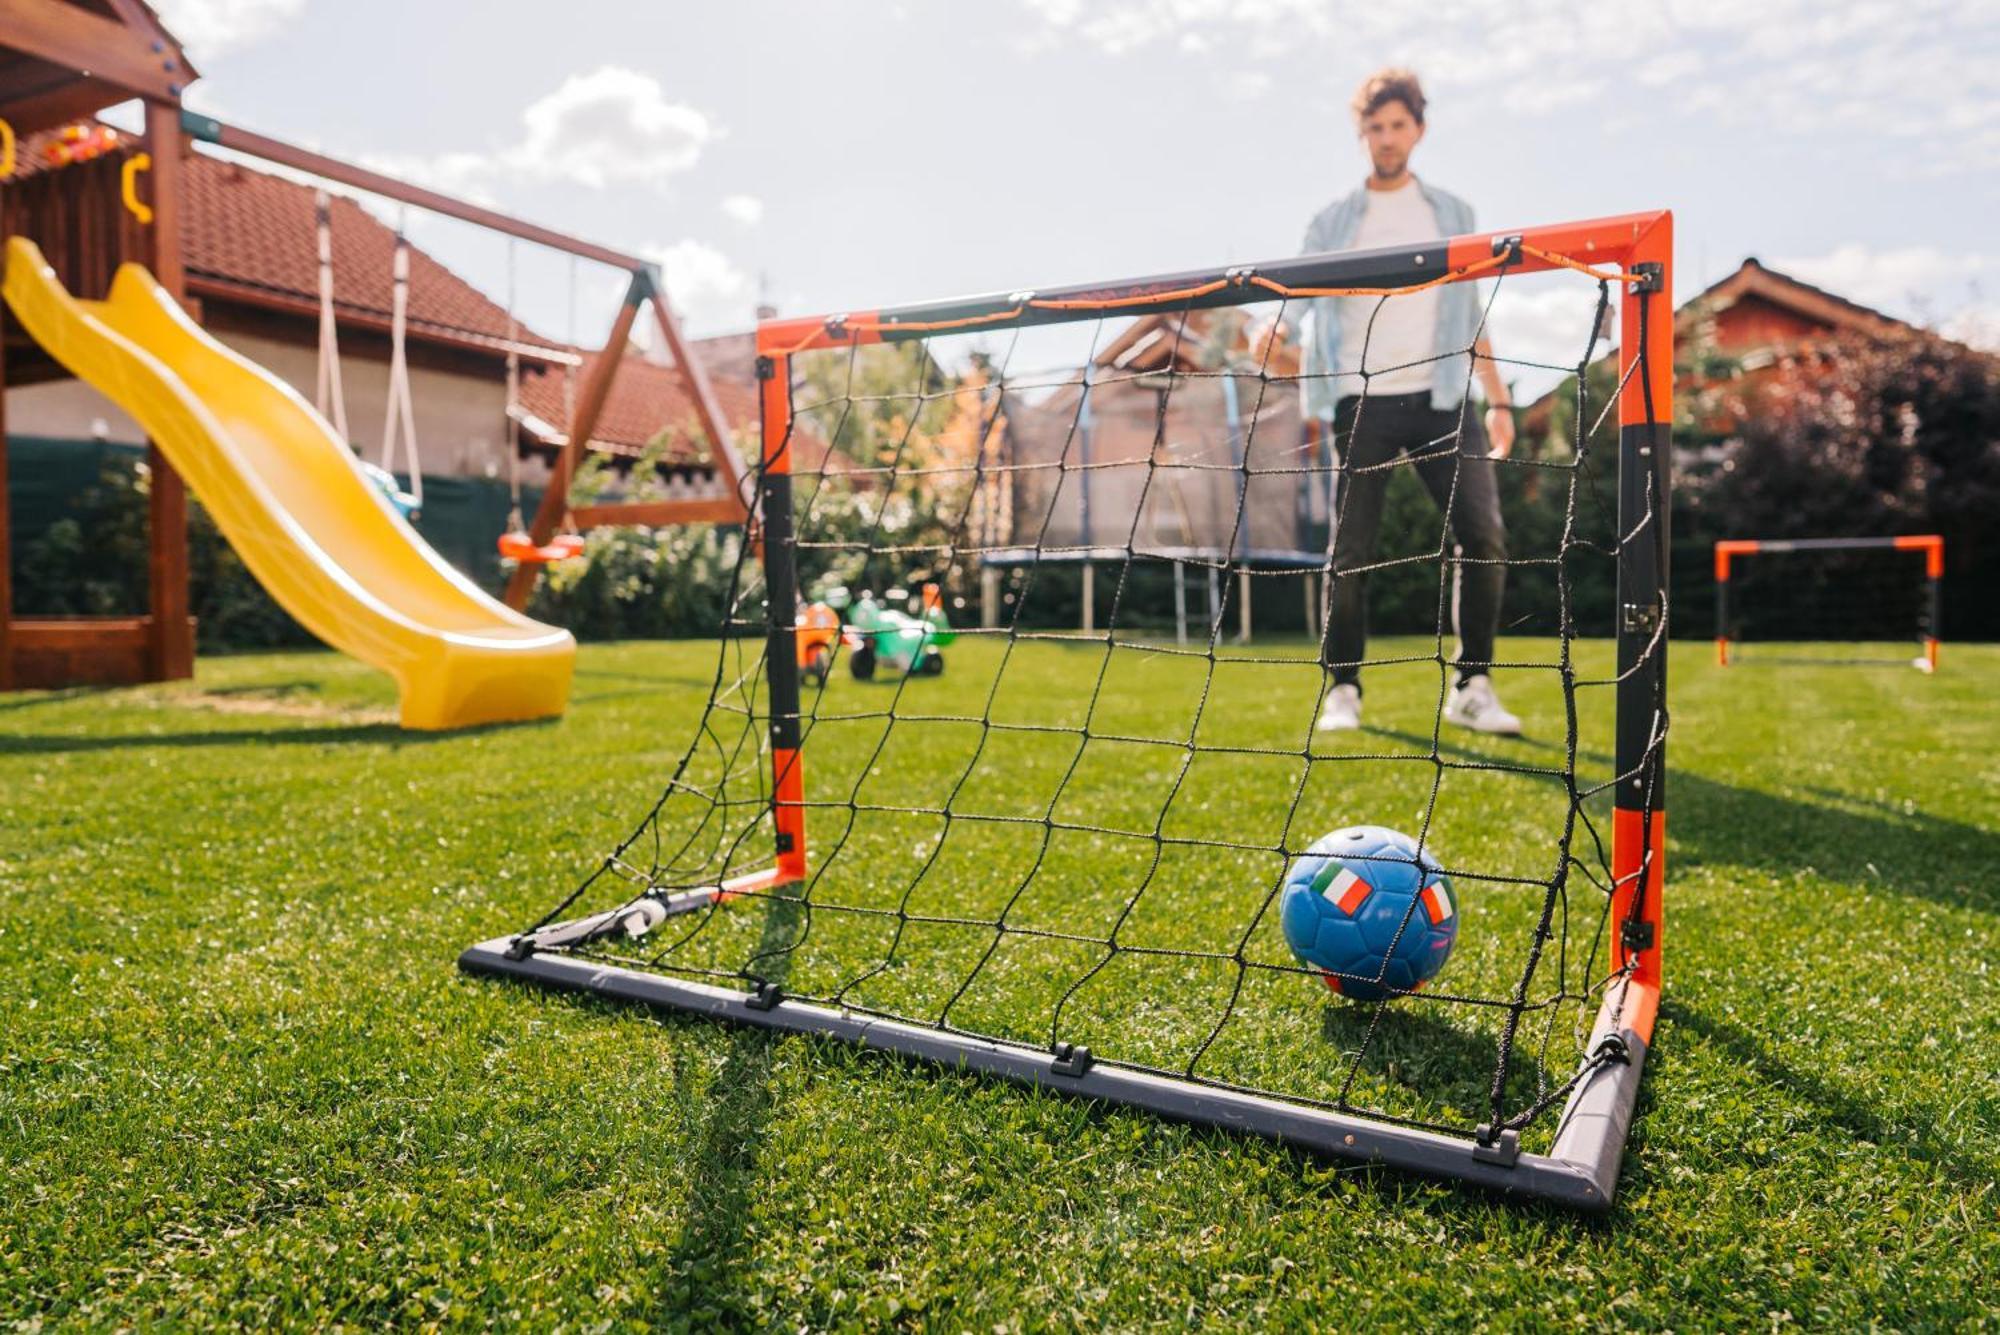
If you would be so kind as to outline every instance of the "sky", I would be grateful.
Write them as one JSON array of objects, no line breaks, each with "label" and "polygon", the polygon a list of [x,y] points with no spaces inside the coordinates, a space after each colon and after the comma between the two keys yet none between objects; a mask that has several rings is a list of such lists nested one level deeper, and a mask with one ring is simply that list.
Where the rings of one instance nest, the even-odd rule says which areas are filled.
[{"label": "sky", "polygon": [[[1414,67],[1432,101],[1416,173],[1473,202],[1481,227],[1497,229],[1667,207],[1675,211],[1680,295],[1724,277],[1747,255],[1865,304],[2000,347],[2000,0],[1595,0],[1374,0],[735,0],[718,3],[478,0],[156,0],[202,74],[189,104],[226,120],[421,181],[663,262],[674,304],[695,335],[748,328],[761,297],[789,316],[1247,262],[1295,254],[1309,217],[1360,182],[1365,167],[1346,104],[1363,76],[1385,63]],[[569,260],[522,246],[512,264],[522,317],[546,336],[602,337],[623,279],[586,263],[578,274],[572,327]],[[509,284],[506,242],[449,220],[413,218],[412,238],[498,298]],[[1529,291],[1504,291],[1492,317],[1498,352],[1558,357],[1558,312]]]}]

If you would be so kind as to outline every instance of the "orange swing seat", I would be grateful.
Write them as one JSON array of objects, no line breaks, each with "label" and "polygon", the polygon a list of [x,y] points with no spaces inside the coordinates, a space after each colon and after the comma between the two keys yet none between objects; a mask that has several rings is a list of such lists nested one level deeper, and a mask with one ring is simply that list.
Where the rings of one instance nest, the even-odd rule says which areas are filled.
[{"label": "orange swing seat", "polygon": [[554,537],[545,545],[535,543],[530,535],[524,532],[514,531],[500,535],[496,544],[501,557],[521,563],[544,564],[576,558],[583,553],[586,544],[582,536],[574,534],[561,534]]}]

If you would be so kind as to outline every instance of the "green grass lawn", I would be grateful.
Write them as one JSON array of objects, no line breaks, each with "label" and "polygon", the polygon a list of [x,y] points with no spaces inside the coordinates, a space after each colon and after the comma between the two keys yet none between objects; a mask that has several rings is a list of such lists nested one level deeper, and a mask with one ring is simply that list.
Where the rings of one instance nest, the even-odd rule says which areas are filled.
[{"label": "green grass lawn", "polygon": [[[1397,1326],[1949,1327],[1991,1325],[2000,1279],[2000,710],[2000,649],[1947,646],[1944,669],[1712,666],[1704,644],[1674,654],[1666,999],[1615,1210],[1600,1221],[848,1050],[459,977],[452,961],[468,942],[524,926],[568,890],[652,804],[710,690],[712,645],[587,648],[564,721],[436,738],[398,733],[387,681],[327,653],[206,660],[192,685],[0,698],[0,1323],[98,1326],[406,1322],[716,1327]],[[1537,776],[1435,767],[1428,758],[1436,669],[1420,664],[1370,677],[1369,732],[1304,748],[1310,672],[1232,664],[1216,671],[1198,739],[1248,738],[1299,754],[1189,765],[1162,829],[1249,845],[1361,819],[1431,831],[1461,879],[1464,929],[1442,985],[1477,993],[1503,983],[1533,916],[1526,894],[1475,873],[1546,877],[1562,792]],[[922,807],[964,775],[955,810],[1004,810],[1053,792],[1062,768],[1048,739],[978,752],[965,724],[882,725],[891,690],[835,680],[809,746],[813,797]],[[827,902],[997,916],[1028,857],[1015,830],[917,816],[812,812]],[[992,692],[994,716],[1131,737],[1186,734],[1204,665],[1121,655],[1089,713],[1098,659],[1089,649],[1037,645]],[[1479,1081],[1454,1068],[1490,1063],[1491,1032],[1450,1004],[1411,999],[1359,1078],[1368,1102],[1445,1121],[1477,1116]],[[1349,1016],[1306,979],[1269,973],[1247,1018],[1215,1045],[1212,1073],[1311,1094],[1354,1040]],[[1174,1063],[1214,1009],[1210,966],[1125,970],[1121,959],[1071,1004],[1062,1031],[1113,1055]],[[716,915],[681,962],[726,968],[776,938],[791,988],[836,991],[884,956],[878,928],[823,912],[802,941],[783,908],[750,901]],[[1192,849],[1159,870],[1121,940],[1172,945],[1243,928],[1276,863],[1257,851]],[[1134,838],[1066,835],[1009,919],[1097,935],[1130,893]],[[1063,790],[1062,819],[1116,830],[1158,818],[1177,761],[1169,747],[1096,740]],[[1046,1042],[1051,986],[1080,961],[1034,940],[1002,950],[952,1019]],[[979,933],[937,928],[853,996],[920,1015],[949,997]],[[1542,768],[1562,763],[1554,677],[1521,671],[1502,683],[1536,734],[1519,743],[1447,739],[1447,759]],[[994,647],[960,642],[945,678],[905,688],[897,712],[978,713],[993,685]],[[1603,691],[1580,738],[1584,778],[1609,774]],[[1282,958],[1266,926],[1245,952]]]}]

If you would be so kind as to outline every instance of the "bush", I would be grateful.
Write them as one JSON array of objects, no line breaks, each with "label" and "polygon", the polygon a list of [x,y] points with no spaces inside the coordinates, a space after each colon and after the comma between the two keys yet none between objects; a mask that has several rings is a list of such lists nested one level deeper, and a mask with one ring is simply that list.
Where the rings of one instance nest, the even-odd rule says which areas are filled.
[{"label": "bush", "polygon": [[[1853,333],[1825,341],[1786,361],[1745,390],[1741,424],[1679,478],[1679,492],[1691,519],[1692,536],[1774,538],[1938,532],[1946,542],[1944,631],[1948,639],[2000,637],[2000,603],[1989,591],[2000,579],[2000,544],[1991,539],[1991,517],[2000,511],[2000,359],[1920,330],[1899,329],[1881,333]],[[1682,619],[1684,632],[1705,629]]]},{"label": "bush", "polygon": [[[76,495],[64,515],[22,546],[15,572],[15,604],[18,615],[138,615],[150,610],[148,514],[151,473],[143,457],[114,456],[105,462],[95,482]],[[316,641],[263,591],[198,502],[189,502],[190,607],[197,620],[197,646],[203,652],[304,646]]]}]

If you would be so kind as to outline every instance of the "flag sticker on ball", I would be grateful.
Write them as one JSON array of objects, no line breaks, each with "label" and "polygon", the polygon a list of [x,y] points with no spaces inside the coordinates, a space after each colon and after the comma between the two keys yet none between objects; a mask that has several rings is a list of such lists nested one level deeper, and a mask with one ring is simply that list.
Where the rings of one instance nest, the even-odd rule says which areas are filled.
[{"label": "flag sticker on ball", "polygon": [[1430,922],[1434,926],[1439,926],[1453,916],[1453,909],[1449,895],[1440,883],[1434,882],[1422,890],[1420,897]]},{"label": "flag sticker on ball", "polygon": [[1333,903],[1345,914],[1353,915],[1373,890],[1369,883],[1349,868],[1341,867],[1338,874],[1322,892],[1324,898]]}]

